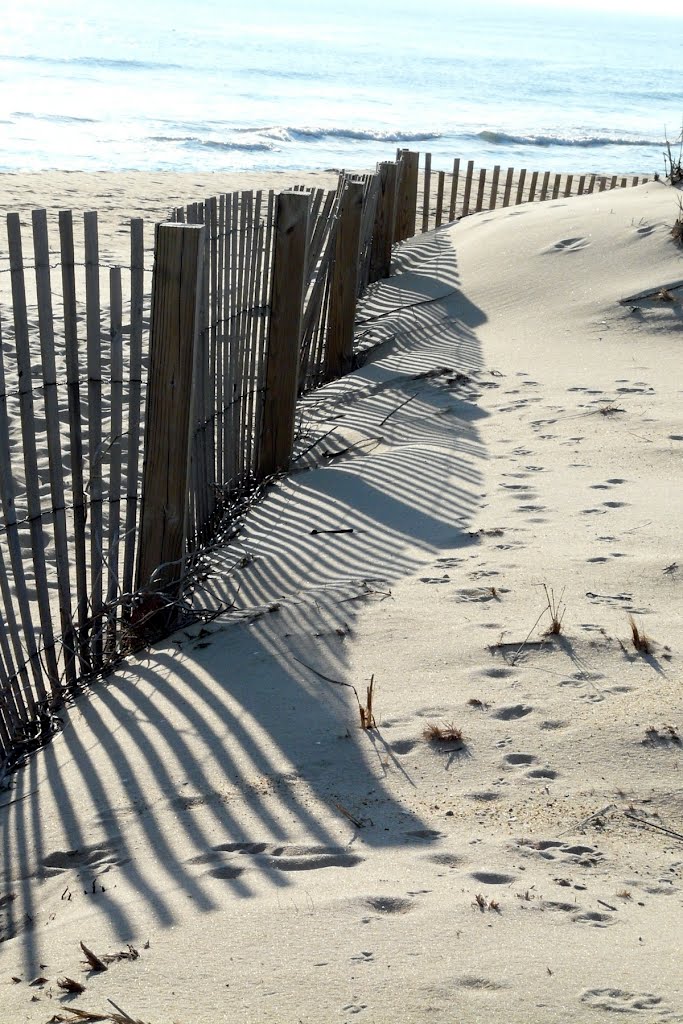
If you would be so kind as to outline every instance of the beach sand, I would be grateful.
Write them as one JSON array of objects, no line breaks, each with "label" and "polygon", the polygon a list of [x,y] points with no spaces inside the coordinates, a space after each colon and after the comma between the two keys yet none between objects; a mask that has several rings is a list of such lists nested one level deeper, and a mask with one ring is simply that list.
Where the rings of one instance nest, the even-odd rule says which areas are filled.
[{"label": "beach sand", "polygon": [[[680,924],[683,901],[683,717],[681,713],[683,429],[681,362],[683,266],[670,232],[678,212],[676,190],[655,181],[645,186],[483,213],[406,243],[396,255],[392,277],[369,292],[358,313],[358,336],[371,349],[366,365],[302,401],[302,456],[253,511],[234,547],[217,553],[200,602],[232,601],[228,614],[163,641],[96,686],[65,714],[65,730],[15,775],[0,800],[0,1022],[45,1022],[72,1009],[126,1014],[151,1024],[210,1022],[598,1022],[622,1015],[645,1022],[683,1021]],[[3,209],[62,203],[69,179],[73,209],[106,209],[114,255],[122,218],[211,194],[182,194],[178,176],[125,175],[117,192],[105,175],[2,175]],[[80,942],[98,954],[129,953],[102,973],[85,970]],[[372,679],[376,730],[361,731],[358,713]],[[454,728],[442,742],[424,738],[431,725]],[[66,976],[86,986],[76,997],[57,987]],[[629,617],[649,640],[636,650]],[[211,192],[237,187],[215,176]]]}]

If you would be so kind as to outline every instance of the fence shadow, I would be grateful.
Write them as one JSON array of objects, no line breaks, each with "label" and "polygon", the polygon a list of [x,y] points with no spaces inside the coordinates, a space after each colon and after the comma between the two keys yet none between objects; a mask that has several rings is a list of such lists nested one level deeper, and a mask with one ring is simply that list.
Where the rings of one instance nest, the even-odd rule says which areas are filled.
[{"label": "fence shadow", "polygon": [[[368,603],[390,602],[393,582],[478,541],[473,526],[480,500],[484,450],[476,426],[482,415],[475,398],[489,382],[475,335],[484,315],[459,292],[456,254],[450,235],[437,231],[404,250],[402,271],[369,294],[358,318],[374,318],[377,346],[360,369],[301,402],[302,429],[293,473],[279,480],[252,511],[238,540],[213,557],[214,572],[196,598],[201,604],[231,603],[231,612],[207,626],[178,633],[80,699],[68,715],[65,731],[17,772],[12,790],[1,798],[2,860],[0,937],[17,939],[27,975],[39,970],[42,926],[65,924],[87,902],[113,941],[141,941],[150,928],[172,926],[187,909],[209,913],[235,898],[255,897],[267,887],[288,888],[298,872],[323,868],[352,869],[386,846],[425,842],[425,824],[411,805],[414,781],[385,736],[380,714],[377,735],[361,732],[351,686],[365,686],[353,673],[353,639]],[[391,685],[376,666],[384,713],[391,713]]]}]

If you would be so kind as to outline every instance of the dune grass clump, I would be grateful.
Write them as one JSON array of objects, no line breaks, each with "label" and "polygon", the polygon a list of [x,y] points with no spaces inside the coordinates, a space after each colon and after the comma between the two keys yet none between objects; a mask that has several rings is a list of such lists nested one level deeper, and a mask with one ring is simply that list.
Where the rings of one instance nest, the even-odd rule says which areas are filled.
[{"label": "dune grass clump", "polygon": [[555,599],[554,590],[543,584],[547,602],[547,610],[550,615],[551,622],[546,631],[546,635],[559,635],[562,630],[562,623],[566,609],[566,607],[562,599],[564,594],[564,587],[558,600]]},{"label": "dune grass clump", "polygon": [[462,745],[464,741],[462,730],[453,723],[445,723],[441,725],[436,723],[429,723],[425,728],[423,732],[424,739],[428,742],[436,744],[444,744],[449,743],[457,745]]},{"label": "dune grass clump", "polygon": [[671,234],[677,244],[683,244],[683,199],[678,195],[678,215],[671,230]]},{"label": "dune grass clump", "polygon": [[633,647],[637,652],[645,654],[651,654],[653,647],[652,640],[640,629],[632,614],[629,618],[629,623],[631,631],[631,636]]}]

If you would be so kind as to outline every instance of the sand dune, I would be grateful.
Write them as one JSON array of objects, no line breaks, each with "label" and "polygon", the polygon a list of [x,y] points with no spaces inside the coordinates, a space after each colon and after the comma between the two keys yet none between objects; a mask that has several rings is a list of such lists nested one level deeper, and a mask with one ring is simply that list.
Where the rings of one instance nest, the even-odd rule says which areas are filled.
[{"label": "sand dune", "polygon": [[[622,1013],[644,1022],[683,1021],[679,930],[683,900],[683,831],[680,651],[683,634],[679,509],[682,501],[681,256],[669,233],[677,214],[676,192],[659,182],[631,189],[484,213],[410,242],[397,254],[393,276],[368,295],[359,314],[358,335],[371,351],[365,366],[302,401],[300,458],[251,515],[235,546],[215,554],[215,572],[197,601],[231,600],[232,611],[208,626],[178,633],[95,688],[68,712],[64,731],[17,774],[0,798],[0,1021],[43,1022],[74,1007],[105,1013],[117,1006],[143,1021],[329,1021],[598,1022]],[[79,941],[99,955],[138,950],[100,973],[85,971]],[[130,186],[111,198],[112,213],[135,210],[141,179],[130,175]],[[360,730],[358,708],[373,677],[376,730]],[[430,724],[462,731],[441,742],[424,738]],[[79,996],[66,995],[57,985],[67,975],[86,986]],[[38,195],[39,184],[22,175],[13,194]],[[636,650],[629,618],[649,641]]]}]

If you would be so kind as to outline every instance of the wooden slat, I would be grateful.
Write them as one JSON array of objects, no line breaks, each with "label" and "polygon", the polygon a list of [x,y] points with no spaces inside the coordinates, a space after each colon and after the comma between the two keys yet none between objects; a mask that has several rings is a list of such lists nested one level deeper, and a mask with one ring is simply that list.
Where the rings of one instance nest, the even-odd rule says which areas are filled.
[{"label": "wooden slat", "polygon": [[519,177],[516,198],[516,205],[522,204],[524,195],[524,187],[526,175],[526,169],[522,169],[520,172]]},{"label": "wooden slat", "polygon": [[590,177],[589,185],[588,190],[589,193],[593,193],[595,187],[596,179],[596,175],[592,174]]},{"label": "wooden slat", "polygon": [[497,204],[497,195],[500,172],[500,166],[495,164],[493,172],[489,205],[489,209],[494,210]]},{"label": "wooden slat", "polygon": [[484,200],[484,195],[486,180],[486,168],[480,168],[476,206],[476,212],[480,212],[483,208]]},{"label": "wooden slat", "polygon": [[96,210],[84,213],[86,312],[87,359],[88,375],[88,490],[90,501],[89,525],[90,529],[90,608],[92,620],[91,650],[94,670],[100,668],[103,642],[101,616],[103,604],[103,494],[102,451],[102,388],[100,307],[99,250],[97,216]]},{"label": "wooden slat", "polygon": [[116,644],[118,612],[113,606],[119,597],[122,578],[119,565],[121,510],[123,408],[123,352],[121,271],[119,267],[110,269],[109,280],[110,302],[110,348],[111,388],[109,500],[108,519],[108,534],[106,567],[107,577],[106,602],[108,606],[105,646],[108,653],[114,651]]},{"label": "wooden slat", "polygon": [[298,379],[298,359],[302,321],[304,274],[307,261],[306,248],[308,233],[308,196],[284,192],[278,197],[276,218],[272,297],[266,373],[266,390],[258,471],[259,477],[263,478],[287,468],[292,452]]},{"label": "wooden slat", "polygon": [[452,175],[449,214],[449,221],[451,222],[455,220],[456,216],[456,209],[458,190],[460,163],[460,158],[454,159]]},{"label": "wooden slat", "polygon": [[378,164],[379,188],[371,251],[369,281],[373,282],[389,277],[391,269],[391,254],[395,217],[397,164],[393,162],[382,162]]},{"label": "wooden slat", "polygon": [[72,686],[76,683],[75,642],[71,605],[71,567],[68,548],[60,421],[55,358],[55,337],[46,210],[33,210],[32,217],[36,284],[43,379],[50,487],[51,494],[61,638],[64,652],[64,669],[67,685]]},{"label": "wooden slat", "polygon": [[539,200],[542,202],[546,200],[547,196],[550,176],[550,172],[546,171],[543,176],[542,184],[541,189]]},{"label": "wooden slat", "polygon": [[7,222],[12,290],[17,366],[19,378],[19,392],[26,493],[37,604],[42,636],[43,656],[50,688],[57,695],[60,689],[52,616],[50,605],[44,542],[37,453],[37,428],[32,390],[32,373],[20,221],[19,214],[7,214]]},{"label": "wooden slat", "polygon": [[127,445],[126,509],[125,526],[125,544],[122,585],[124,594],[128,595],[132,592],[138,535],[137,520],[139,497],[139,480],[140,464],[139,460],[141,415],[143,319],[144,303],[144,226],[142,218],[134,218],[130,224],[130,258],[131,262],[130,281],[130,322]]},{"label": "wooden slat", "polygon": [[437,195],[435,217],[435,227],[441,226],[443,218],[443,205],[445,182],[445,172],[439,171],[437,175]]},{"label": "wooden slat", "polygon": [[257,402],[254,417],[254,426],[255,434],[250,473],[252,478],[257,478],[263,429],[265,397],[267,382],[267,345],[270,326],[271,299],[273,278],[275,218],[276,214],[276,197],[273,190],[269,190],[267,208],[265,216],[265,240],[263,248],[261,306],[263,313],[260,319],[258,341],[258,362],[259,374],[255,385],[257,389]]},{"label": "wooden slat", "polygon": [[535,197],[539,173],[538,171],[534,171],[532,175],[529,191],[528,200],[529,203],[533,202]]},{"label": "wooden slat", "polygon": [[363,201],[363,189],[360,184],[348,183],[345,189],[340,207],[331,290],[331,299],[325,370],[325,378],[329,380],[348,372],[351,366],[353,351],[353,331],[357,297],[358,262]]},{"label": "wooden slat", "polygon": [[227,294],[230,306],[229,325],[229,356],[226,365],[226,383],[225,392],[229,402],[228,414],[226,418],[226,429],[225,450],[227,462],[226,471],[226,480],[236,482],[238,474],[239,409],[238,398],[240,384],[238,372],[239,359],[238,312],[238,275],[240,232],[240,198],[238,193],[233,193],[231,199],[230,222],[230,245],[229,278]]},{"label": "wooden slat", "polygon": [[[51,626],[48,603],[46,610],[47,589],[44,560],[39,497],[37,493],[37,464],[31,383],[31,369],[19,215],[7,214],[8,245],[10,260],[15,346],[19,387],[22,442],[26,480],[26,496],[31,535],[31,550],[40,623],[48,632],[47,643],[51,640]],[[26,562],[21,547],[16,515],[16,495],[11,462],[11,450],[8,423],[6,418],[1,428],[0,464],[2,499],[17,602],[36,695],[41,701],[48,697],[36,640],[36,634],[26,581]],[[2,393],[6,394],[3,370]]]},{"label": "wooden slat", "polygon": [[72,211],[60,211],[59,218],[64,324],[70,439],[70,449],[69,453],[74,529],[73,549],[74,553],[77,605],[78,639],[78,652],[81,676],[87,676],[92,668],[88,639],[88,598],[86,544],[86,512],[84,478],[84,452],[81,405],[80,370],[78,331],[79,317],[76,295]]},{"label": "wooden slat", "polygon": [[468,161],[464,187],[463,204],[463,216],[467,216],[469,213],[469,206],[471,194],[474,169],[474,161]]},{"label": "wooden slat", "polygon": [[217,225],[218,247],[218,260],[216,272],[218,327],[214,376],[215,414],[216,478],[221,488],[225,485],[223,473],[224,459],[223,447],[224,439],[224,400],[223,386],[224,380],[223,361],[225,357],[225,336],[226,332],[225,315],[225,283],[226,213],[226,197],[223,193],[218,199],[218,221]]},{"label": "wooden slat", "polygon": [[253,423],[255,391],[257,375],[256,329],[257,325],[255,310],[259,285],[259,253],[260,247],[262,191],[257,191],[253,197],[252,226],[250,245],[250,259],[247,301],[247,316],[245,328],[246,357],[243,388],[245,393],[244,400],[245,411],[243,419],[244,449],[243,476],[245,483],[249,481],[253,456]]},{"label": "wooden slat", "polygon": [[[32,717],[35,709],[35,696],[26,668],[27,661],[21,642],[22,629],[29,639],[33,636],[20,542],[17,535],[14,476],[12,470],[10,432],[9,426],[2,331],[0,326],[0,491],[5,527],[5,538],[9,552],[12,574],[15,578],[14,593],[11,584],[10,574],[0,545],[0,586],[8,635],[11,641],[11,653],[3,630],[3,654],[8,675],[12,681],[11,691],[14,699],[18,717],[24,722]],[[43,679],[34,644],[30,650],[28,659],[34,684],[37,688]],[[21,627],[17,621],[15,609],[18,603]]]},{"label": "wooden slat", "polygon": [[401,241],[414,236],[416,232],[416,218],[418,179],[419,154],[408,150],[403,150],[401,156],[397,203],[397,210],[396,241]]},{"label": "wooden slat", "polygon": [[611,180],[610,185],[610,189],[613,189],[617,187],[617,175],[614,175]]},{"label": "wooden slat", "polygon": [[599,180],[599,191],[601,192],[606,190],[607,186],[607,179],[605,176],[601,176]]},{"label": "wooden slat", "polygon": [[564,194],[565,197],[569,197],[572,195],[573,175],[569,174],[566,179]]},{"label": "wooden slat", "polygon": [[424,157],[423,203],[422,214],[422,233],[427,232],[429,228],[430,214],[430,196],[431,174],[431,153],[426,153]]},{"label": "wooden slat", "polygon": [[582,195],[584,191],[586,176],[581,174],[579,181],[577,192],[578,195]]},{"label": "wooden slat", "polygon": [[502,207],[508,207],[509,205],[514,174],[514,168],[510,167],[507,170]]},{"label": "wooden slat", "polygon": [[[204,246],[204,227],[199,225],[159,224],[156,230],[155,260],[146,433],[154,441],[145,447],[140,546],[137,575],[137,588],[149,587],[154,575],[154,585],[174,595],[183,572],[186,531],[188,465],[193,393],[192,381],[195,364]],[[177,387],[178,381],[187,382],[185,387]]]}]

